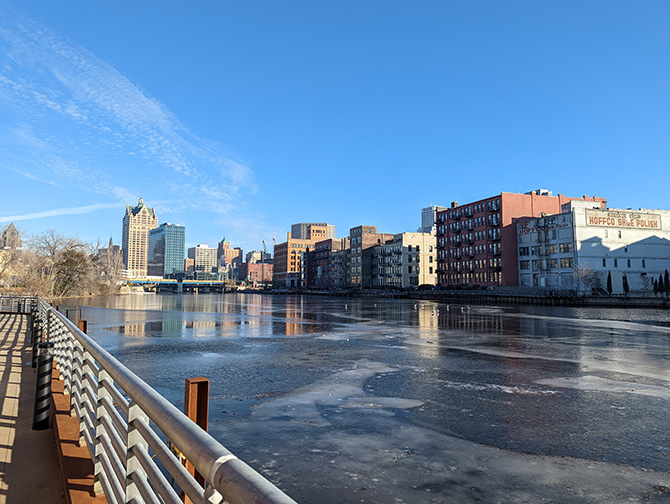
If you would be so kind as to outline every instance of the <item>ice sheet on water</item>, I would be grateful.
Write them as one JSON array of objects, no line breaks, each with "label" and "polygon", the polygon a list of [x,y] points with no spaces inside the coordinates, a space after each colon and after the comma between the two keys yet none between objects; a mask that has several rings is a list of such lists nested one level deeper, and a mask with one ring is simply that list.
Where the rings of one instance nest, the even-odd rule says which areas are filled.
[{"label": "ice sheet on water", "polygon": [[365,380],[378,374],[397,372],[398,369],[390,367],[384,363],[362,360],[355,363],[353,367],[340,370],[323,379],[318,380],[307,386],[302,387],[282,396],[263,403],[257,406],[254,412],[256,419],[265,420],[281,417],[289,417],[292,422],[301,423],[322,427],[331,425],[319,412],[318,407],[327,406],[350,407],[407,408],[421,406],[423,402],[390,397],[377,397],[367,394],[362,388]]},{"label": "ice sheet on water", "polygon": [[572,378],[561,377],[539,380],[536,383],[556,387],[569,388],[581,390],[588,390],[631,394],[635,394],[665,398],[670,398],[670,387],[645,384],[634,382],[612,380],[596,376],[589,375],[585,376]]}]

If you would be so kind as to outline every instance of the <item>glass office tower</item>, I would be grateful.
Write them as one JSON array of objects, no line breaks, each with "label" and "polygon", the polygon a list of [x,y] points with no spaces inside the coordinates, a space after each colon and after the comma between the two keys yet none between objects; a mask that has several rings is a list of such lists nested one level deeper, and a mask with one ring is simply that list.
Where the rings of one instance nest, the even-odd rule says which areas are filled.
[{"label": "glass office tower", "polygon": [[157,276],[165,278],[170,278],[184,273],[185,243],[185,227],[169,223],[165,223],[149,231],[148,272],[148,276]]}]

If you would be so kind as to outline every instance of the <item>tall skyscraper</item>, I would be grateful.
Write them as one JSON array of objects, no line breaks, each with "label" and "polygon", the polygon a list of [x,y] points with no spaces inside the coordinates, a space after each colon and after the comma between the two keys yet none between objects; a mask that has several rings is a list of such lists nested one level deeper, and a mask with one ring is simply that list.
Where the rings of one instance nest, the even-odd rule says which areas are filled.
[{"label": "tall skyscraper", "polygon": [[448,209],[445,207],[434,205],[430,206],[422,209],[421,218],[421,227],[416,231],[422,233],[429,233],[436,234],[436,217],[437,213]]},{"label": "tall skyscraper", "polygon": [[154,208],[149,208],[145,205],[141,197],[137,206],[133,207],[127,205],[125,215],[123,219],[122,250],[123,248],[123,263],[128,275],[135,277],[143,277],[147,275],[148,243],[148,235],[150,230],[157,227],[157,218]]},{"label": "tall skyscraper", "polygon": [[149,231],[148,270],[148,274],[152,276],[158,276],[166,278],[176,275],[184,273],[185,243],[185,227],[168,223],[163,223],[158,227]]}]

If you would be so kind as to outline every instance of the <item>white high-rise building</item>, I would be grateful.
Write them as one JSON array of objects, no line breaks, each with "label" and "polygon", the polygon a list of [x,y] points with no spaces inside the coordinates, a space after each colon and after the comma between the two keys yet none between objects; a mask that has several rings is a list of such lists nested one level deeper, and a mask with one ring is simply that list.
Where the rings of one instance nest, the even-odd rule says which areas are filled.
[{"label": "white high-rise building", "polygon": [[423,233],[432,233],[434,236],[436,233],[436,216],[437,212],[446,210],[446,207],[439,206],[435,205],[430,206],[422,209],[421,218],[421,226],[416,232]]},{"label": "white high-rise building", "polygon": [[205,244],[199,244],[195,247],[188,248],[188,259],[192,259],[194,262],[194,271],[199,272],[212,273],[217,266],[217,248],[212,248]]}]

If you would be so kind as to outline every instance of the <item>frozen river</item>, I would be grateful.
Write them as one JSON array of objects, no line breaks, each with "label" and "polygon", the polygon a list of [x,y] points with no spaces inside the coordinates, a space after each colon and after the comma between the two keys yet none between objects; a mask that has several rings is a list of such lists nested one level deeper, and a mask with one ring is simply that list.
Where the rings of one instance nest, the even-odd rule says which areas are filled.
[{"label": "frozen river", "polygon": [[178,407],[183,407],[184,379],[203,375],[210,379],[210,432],[228,448],[301,503],[624,502],[670,502],[670,315],[669,311],[571,308],[459,306],[422,301],[232,294],[197,295],[149,294],[72,300],[64,304],[81,306],[92,337]]}]

